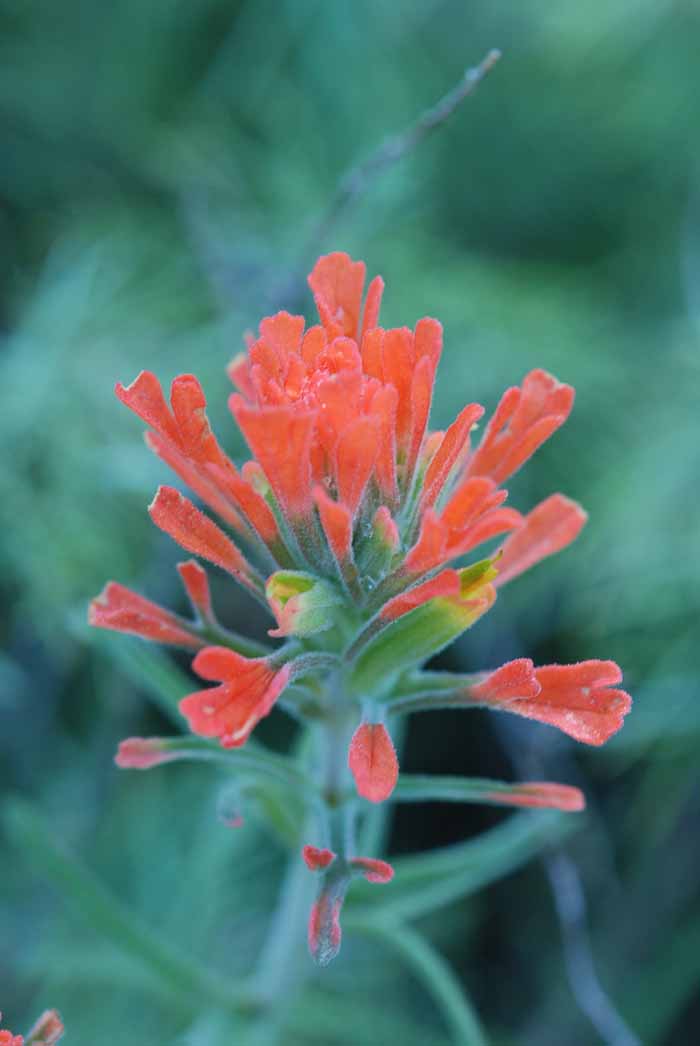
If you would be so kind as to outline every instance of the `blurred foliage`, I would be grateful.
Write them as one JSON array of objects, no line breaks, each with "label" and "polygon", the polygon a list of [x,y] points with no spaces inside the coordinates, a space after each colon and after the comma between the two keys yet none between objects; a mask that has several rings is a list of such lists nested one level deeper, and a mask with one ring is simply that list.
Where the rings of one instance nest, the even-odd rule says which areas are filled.
[{"label": "blurred foliage", "polygon": [[[570,422],[512,485],[513,501],[525,509],[556,488],[583,502],[592,517],[578,544],[511,588],[488,617],[441,660],[449,668],[485,667],[525,653],[541,662],[611,656],[622,664],[636,705],[623,732],[603,750],[583,751],[534,725],[512,730],[482,714],[425,716],[405,741],[405,769],[513,778],[523,765],[586,788],[591,812],[565,846],[578,865],[588,900],[592,947],[602,984],[644,1044],[697,1044],[700,950],[697,620],[700,607],[699,532],[700,136],[697,123],[699,7],[691,0],[593,0],[585,5],[451,0],[322,4],[311,0],[122,0],[117,4],[0,0],[0,121],[4,146],[0,175],[0,433],[1,737],[0,1005],[11,1027],[28,1026],[42,1006],[58,1006],[69,1030],[66,1041],[216,1046],[236,1040],[236,1018],[211,997],[199,1006],[89,910],[88,880],[173,955],[233,989],[259,949],[283,865],[283,849],[254,811],[243,830],[229,833],[215,821],[216,773],[208,767],[117,774],[110,758],[125,734],[169,731],[161,695],[181,683],[174,667],[142,656],[136,641],[86,634],[86,601],[112,576],[173,607],[181,598],[172,568],[179,552],[149,525],[144,506],[164,471],[144,450],[137,425],[112,397],[112,385],[150,367],[165,381],[184,369],[202,377],[220,436],[234,455],[244,449],[226,413],[225,363],[241,345],[241,333],[270,308],[310,305],[298,289],[315,253],[345,248],[387,279],[386,323],[412,323],[425,312],[442,318],[447,334],[435,413],[442,425],[470,398],[492,407],[502,389],[537,364],[577,386],[579,402]],[[584,1046],[601,1040],[571,996],[553,901],[540,865],[536,863],[424,917],[417,924],[454,966],[496,1045]],[[290,1016],[286,1043],[363,1046],[390,1039],[439,1046],[449,1040],[442,1019],[395,952],[349,931],[341,960],[310,981]],[[316,231],[343,172],[431,104],[494,45],[506,54],[498,68],[440,132],[371,186],[320,241]],[[481,807],[407,806],[394,816],[388,850],[397,855],[476,837],[505,818]],[[254,630],[260,624],[248,602],[223,583],[217,593],[231,625]],[[260,731],[273,747],[289,744],[290,724],[278,713]]]}]

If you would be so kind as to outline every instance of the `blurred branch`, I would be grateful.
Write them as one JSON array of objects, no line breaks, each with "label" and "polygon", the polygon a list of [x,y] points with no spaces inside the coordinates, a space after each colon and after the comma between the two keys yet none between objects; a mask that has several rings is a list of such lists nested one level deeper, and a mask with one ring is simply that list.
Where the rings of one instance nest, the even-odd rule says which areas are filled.
[{"label": "blurred branch", "polygon": [[[431,133],[443,125],[473,92],[501,58],[501,52],[493,48],[477,66],[467,69],[458,83],[433,106],[425,111],[404,131],[388,137],[364,160],[350,167],[341,177],[330,201],[309,235],[301,252],[299,264],[277,285],[271,287],[265,298],[276,307],[298,308],[305,288],[303,276],[307,270],[309,261],[315,260],[339,220],[356,200],[369,189],[376,178],[410,154]],[[223,259],[216,257],[203,215],[206,211],[206,202],[186,194],[181,201],[182,218],[195,254],[223,313],[230,307],[231,288],[266,283],[268,276],[255,264],[239,261],[235,266]]]},{"label": "blurred branch", "polygon": [[566,968],[571,989],[581,1011],[585,1013],[604,1041],[611,1046],[641,1046],[640,1040],[628,1027],[601,986],[594,964],[587,923],[586,902],[580,875],[575,862],[563,851],[559,850],[542,859],[553,895],[561,930]]},{"label": "blurred branch", "polygon": [[[581,877],[575,861],[552,840],[553,845],[542,854],[541,858],[553,897],[561,934],[567,977],[571,991],[581,1011],[589,1020],[607,1046],[641,1046],[641,1042],[629,1028],[601,984],[596,970],[589,933],[586,900]],[[546,774],[543,757],[531,746],[528,754],[524,755],[508,719],[499,717],[495,727],[501,743],[517,772],[526,777],[533,775],[539,779]]]},{"label": "blurred branch", "polygon": [[501,52],[495,49],[490,51],[477,66],[467,69],[459,82],[431,108],[427,110],[405,131],[387,138],[365,160],[349,169],[341,178],[335,193],[323,215],[309,238],[305,250],[305,257],[316,254],[332,229],[348,206],[368,189],[376,177],[410,153],[432,132],[448,120],[464,100],[471,95],[501,57]]}]

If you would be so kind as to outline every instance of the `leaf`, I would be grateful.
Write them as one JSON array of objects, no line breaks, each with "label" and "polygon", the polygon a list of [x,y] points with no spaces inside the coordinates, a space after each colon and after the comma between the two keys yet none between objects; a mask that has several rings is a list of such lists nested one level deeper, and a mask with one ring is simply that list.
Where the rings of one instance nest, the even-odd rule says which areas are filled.
[{"label": "leaf", "polygon": [[[580,819],[574,822],[556,811],[513,815],[503,823],[472,840],[419,855],[400,858],[394,861],[395,877],[380,893],[382,915],[388,918],[414,919],[430,913],[499,879],[520,867],[549,846],[557,844],[581,823]],[[363,883],[358,881],[348,899],[348,908],[357,905],[377,905],[378,897]]]}]

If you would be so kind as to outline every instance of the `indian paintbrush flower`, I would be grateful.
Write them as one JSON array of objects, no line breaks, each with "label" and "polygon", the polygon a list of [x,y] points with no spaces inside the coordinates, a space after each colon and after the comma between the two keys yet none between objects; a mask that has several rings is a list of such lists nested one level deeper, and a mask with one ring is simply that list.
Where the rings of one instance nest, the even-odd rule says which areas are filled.
[{"label": "indian paintbrush flower", "polygon": [[[387,725],[393,717],[432,708],[485,706],[549,723],[584,744],[601,744],[619,729],[630,705],[618,667],[608,660],[538,667],[524,657],[488,673],[446,677],[419,667],[491,609],[502,585],[572,543],[587,520],[583,509],[561,494],[551,495],[524,515],[507,503],[505,483],[566,420],[573,406],[574,390],[540,369],[506,391],[479,439],[474,436],[485,409],[470,402],[444,432],[428,430],[435,375],[442,348],[442,326],[428,317],[411,328],[382,329],[378,321],[384,282],[375,276],[363,301],[365,266],[341,252],[319,258],[309,279],[321,323],[306,328],[303,317],[282,312],[261,321],[258,334],[227,368],[235,389],[228,403],[254,458],[237,469],[208,426],[203,388],[192,374],[175,378],[167,402],[156,375],[143,371],[130,386],[117,385],[117,396],[148,425],[147,443],[199,500],[205,512],[174,487],[161,486],[149,510],[154,523],[189,552],[228,573],[269,611],[278,646],[262,644],[222,629],[214,614],[205,570],[193,560],[178,566],[195,618],[183,619],[112,581],[90,606],[91,623],[189,649],[195,673],[215,686],[196,691],[179,703],[191,732],[229,749],[243,746],[258,722],[280,702],[317,730],[325,754],[314,787],[326,814],[319,829],[329,846],[304,848],[303,859],[322,879],[308,930],[311,953],[324,964],[340,947],[340,911],[347,889],[357,873],[374,882],[388,882],[394,872],[384,861],[350,856],[358,796],[376,804],[389,798],[400,780],[398,761]],[[466,790],[473,801],[574,810],[583,807],[583,794],[569,786],[537,782],[518,785],[473,781]],[[121,744],[118,765],[145,769],[181,755],[166,741],[133,738]],[[498,547],[467,565],[454,563],[488,543]]]}]

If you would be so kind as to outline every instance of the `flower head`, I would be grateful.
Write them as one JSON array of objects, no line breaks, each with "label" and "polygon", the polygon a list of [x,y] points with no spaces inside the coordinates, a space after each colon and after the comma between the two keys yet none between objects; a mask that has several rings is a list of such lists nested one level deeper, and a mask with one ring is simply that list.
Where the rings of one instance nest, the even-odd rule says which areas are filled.
[{"label": "flower head", "polygon": [[[325,804],[323,831],[335,848],[304,846],[303,859],[322,882],[309,922],[309,949],[321,965],[331,960],[341,944],[340,911],[351,880],[361,875],[374,884],[391,880],[392,866],[373,857],[350,857],[356,794],[374,803],[417,795],[422,799],[440,796],[502,805],[580,810],[585,802],[578,788],[541,782],[513,785],[476,779],[400,779],[397,753],[385,724],[392,716],[431,708],[483,705],[554,725],[578,741],[600,745],[619,729],[630,706],[618,666],[608,660],[538,667],[523,657],[490,673],[442,678],[420,666],[489,612],[502,586],[575,540],[587,519],[582,508],[560,493],[525,511],[510,506],[504,484],[569,417],[574,390],[538,368],[505,392],[479,438],[477,428],[486,411],[478,402],[468,402],[444,432],[429,430],[433,386],[444,339],[440,322],[427,316],[410,327],[386,329],[379,324],[384,282],[376,276],[365,291],[366,266],[339,251],[319,259],[308,279],[320,321],[307,327],[304,318],[283,311],[265,318],[227,370],[235,389],[228,403],[253,457],[238,469],[221,447],[208,423],[203,388],[192,374],[175,378],[167,402],[156,375],[143,371],[130,386],[117,385],[117,396],[148,425],[147,443],[200,503],[170,486],[160,487],[149,509],[153,522],[186,550],[234,578],[271,616],[268,635],[281,642],[276,647],[252,641],[223,629],[213,614],[207,575],[194,559],[178,567],[194,616],[185,620],[112,581],[90,606],[91,623],[190,649],[194,673],[215,685],[189,694],[179,704],[190,730],[208,741],[129,738],[121,744],[117,765],[144,769],[188,755],[187,745],[236,763],[222,748],[239,748],[285,692],[284,707],[320,733],[327,750],[311,770],[319,775],[310,805]],[[308,803],[306,775],[296,766],[283,776],[290,789],[302,779],[301,803]],[[267,755],[266,768],[280,774],[284,757]]]}]

